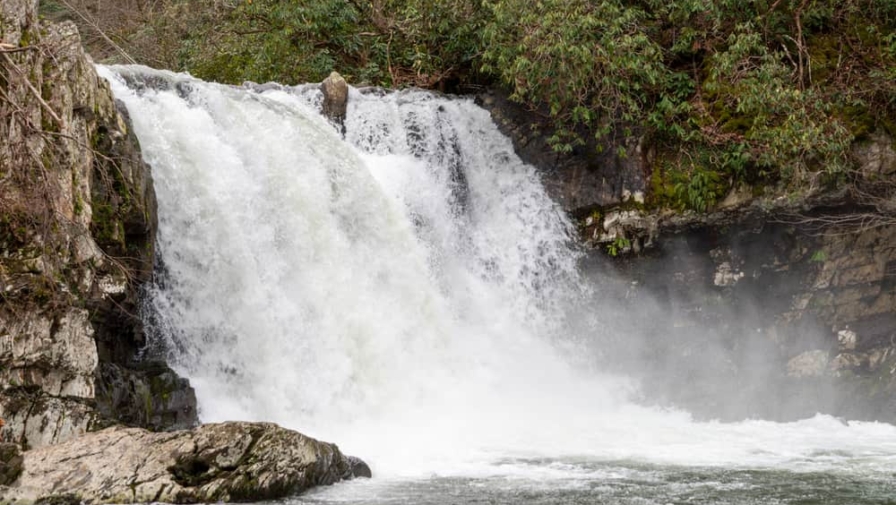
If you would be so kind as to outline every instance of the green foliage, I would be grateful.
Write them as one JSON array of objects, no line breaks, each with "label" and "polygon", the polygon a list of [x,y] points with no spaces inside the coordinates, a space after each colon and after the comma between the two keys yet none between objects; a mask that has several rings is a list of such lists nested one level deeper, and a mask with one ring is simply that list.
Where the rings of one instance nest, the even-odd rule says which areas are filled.
[{"label": "green foliage", "polygon": [[699,212],[704,212],[715,204],[717,199],[721,195],[719,191],[719,173],[709,170],[704,170],[698,169],[693,172],[687,180],[681,180],[675,184],[675,192],[678,199],[688,207]]},{"label": "green foliage", "polygon": [[616,237],[611,243],[607,244],[607,253],[614,258],[631,247],[631,243],[630,240],[624,237]]},{"label": "green foliage", "polygon": [[[189,71],[202,78],[232,83],[248,80],[291,83],[319,81],[335,68],[353,83],[445,89],[456,84],[501,83],[511,91],[512,97],[551,117],[554,129],[548,140],[556,151],[569,152],[587,145],[614,145],[615,136],[645,135],[660,153],[673,153],[671,165],[653,178],[654,201],[705,210],[736,184],[792,187],[838,183],[849,166],[848,149],[852,142],[877,129],[896,130],[896,0],[672,0],[254,0],[126,0],[149,7],[110,32],[141,62]],[[45,13],[58,16],[58,3],[46,1]],[[683,163],[685,152],[700,161]]]},{"label": "green foliage", "polygon": [[39,8],[38,12],[41,17],[53,21],[59,20],[65,17],[67,13],[64,6],[57,1],[51,0],[45,0],[39,3]]},{"label": "green foliage", "polygon": [[355,54],[362,41],[352,30],[358,21],[358,14],[347,1],[307,2],[291,2],[272,0],[256,0],[252,2],[244,2],[224,16],[223,25],[215,29],[215,45],[210,47],[206,38],[192,40],[193,47],[187,46],[187,66],[201,77],[232,82],[244,80],[266,81],[280,79],[288,82],[303,78],[320,80],[338,63],[334,48],[347,56]]},{"label": "green foliage", "polygon": [[704,86],[707,96],[715,100],[711,109],[717,111],[722,133],[733,134],[739,141],[740,155],[728,158],[729,162],[739,165],[737,171],[743,174],[750,161],[758,169],[780,169],[780,177],[801,179],[813,163],[833,173],[844,171],[847,163],[847,150],[852,137],[839,120],[831,117],[833,106],[819,97],[815,90],[801,90],[792,83],[792,70],[782,62],[782,55],[771,51],[763,44],[761,36],[752,24],[747,23],[738,26],[729,38],[727,50],[718,52],[708,59],[709,74]]},{"label": "green foliage", "polygon": [[[550,141],[558,151],[566,152],[586,143],[583,131],[601,137],[614,130],[609,125],[623,125],[673,149],[712,153],[712,162],[696,172],[688,168],[677,169],[687,180],[671,182],[676,189],[669,193],[666,181],[654,185],[667,197],[694,209],[707,210],[720,195],[719,188],[741,182],[752,184],[782,183],[788,186],[837,182],[849,165],[848,148],[858,134],[885,125],[896,108],[896,2],[885,0],[742,2],[734,0],[626,1],[544,0],[532,3],[516,0],[493,0],[485,4],[491,13],[483,32],[483,71],[495,75],[514,91],[514,97],[534,106],[545,104],[558,129]],[[845,109],[861,111],[859,124],[845,117]]]},{"label": "green foliage", "polygon": [[557,125],[557,132],[550,140],[558,151],[570,151],[574,145],[583,143],[572,129],[581,124],[599,136],[609,133],[612,121],[636,122],[651,105],[654,95],[668,77],[668,70],[662,63],[662,49],[642,29],[646,14],[639,8],[612,1],[593,2],[588,0],[547,0],[533,3],[526,0],[502,0],[484,3],[491,15],[483,30],[483,72],[496,75],[513,90],[513,98],[536,104],[546,104]]},{"label": "green foliage", "polygon": [[736,186],[743,184],[745,167],[748,162],[748,154],[744,145],[736,144],[728,146],[708,147],[695,142],[679,146],[678,151],[658,153],[658,161],[651,171],[650,190],[648,205],[652,207],[661,207],[682,210],[690,209],[699,212],[711,210],[717,202]]},{"label": "green foliage", "polygon": [[[477,0],[377,0],[366,2],[358,0],[311,0],[300,2],[285,0],[245,0],[227,5],[205,0],[194,2],[171,0],[171,14],[159,19],[166,22],[175,15],[197,18],[196,28],[189,31],[178,51],[178,65],[202,78],[232,83],[245,81],[296,83],[321,80],[336,68],[351,82],[390,86],[414,85],[428,87],[437,86],[470,68],[470,63],[478,49],[479,5]],[[197,9],[195,3],[205,4]]]}]

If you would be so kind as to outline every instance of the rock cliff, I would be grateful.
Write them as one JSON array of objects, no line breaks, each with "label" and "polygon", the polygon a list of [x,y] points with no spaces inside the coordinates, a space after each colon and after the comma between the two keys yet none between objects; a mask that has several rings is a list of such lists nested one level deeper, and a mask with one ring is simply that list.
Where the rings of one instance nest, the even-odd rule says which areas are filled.
[{"label": "rock cliff", "polygon": [[[2,47],[0,64],[0,137],[7,139],[0,147],[0,356],[0,418],[7,420],[1,438],[31,449],[62,442],[97,427],[119,421],[156,428],[186,427],[196,423],[195,400],[187,383],[172,379],[165,366],[148,367],[135,356],[145,344],[139,313],[139,287],[151,277],[155,223],[155,202],[149,168],[143,163],[126,115],[114,101],[106,82],[99,78],[80,44],[78,32],[71,22],[43,26],[37,16],[37,0],[3,0],[0,4]],[[153,391],[161,376],[167,391]]]},{"label": "rock cliff", "polygon": [[823,233],[802,218],[797,222],[786,221],[784,217],[755,216],[727,225],[704,224],[658,234],[653,248],[636,256],[609,258],[602,254],[591,257],[590,273],[604,279],[601,305],[611,308],[602,314],[618,332],[600,341],[607,365],[642,379],[645,401],[686,408],[702,418],[795,420],[820,412],[856,419],[896,422],[896,227],[827,226]]}]

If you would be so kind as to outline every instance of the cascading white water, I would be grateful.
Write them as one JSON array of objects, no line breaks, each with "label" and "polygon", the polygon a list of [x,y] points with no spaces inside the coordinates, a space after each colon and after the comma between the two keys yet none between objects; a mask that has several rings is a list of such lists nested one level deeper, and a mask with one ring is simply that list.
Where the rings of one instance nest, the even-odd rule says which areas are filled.
[{"label": "cascading white water", "polygon": [[193,381],[204,421],[235,419],[274,421],[326,440],[368,460],[378,475],[489,474],[515,471],[506,458],[578,456],[604,460],[630,459],[675,464],[887,469],[896,455],[896,427],[867,423],[844,424],[824,416],[788,425],[757,421],[732,424],[691,422],[687,413],[661,411],[630,404],[628,382],[573,365],[577,346],[564,321],[587,293],[576,272],[577,254],[570,244],[570,224],[546,195],[534,170],[519,160],[486,113],[468,100],[442,98],[416,91],[378,95],[351,91],[345,141],[313,108],[319,99],[314,88],[278,88],[256,91],[205,83],[185,76],[138,67],[101,68],[131,113],[146,159],[153,167],[160,219],[158,250],[163,267],[150,298],[160,335],[168,340],[175,366]]}]

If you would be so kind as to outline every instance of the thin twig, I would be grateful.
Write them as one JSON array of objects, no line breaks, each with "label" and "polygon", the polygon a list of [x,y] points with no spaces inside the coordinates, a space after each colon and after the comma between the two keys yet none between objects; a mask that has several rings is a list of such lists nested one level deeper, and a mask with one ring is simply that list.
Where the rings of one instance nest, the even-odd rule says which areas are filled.
[{"label": "thin twig", "polygon": [[66,0],[60,0],[60,2],[77,15],[92,28],[108,43],[122,55],[128,63],[133,64],[138,63],[130,55],[109,37],[94,21],[90,19],[79,10],[73,6]]},{"label": "thin twig", "polygon": [[22,47],[18,47],[11,44],[5,43],[0,42],[0,53],[14,53],[23,52],[31,50],[37,49],[37,46],[33,45],[26,46]]}]

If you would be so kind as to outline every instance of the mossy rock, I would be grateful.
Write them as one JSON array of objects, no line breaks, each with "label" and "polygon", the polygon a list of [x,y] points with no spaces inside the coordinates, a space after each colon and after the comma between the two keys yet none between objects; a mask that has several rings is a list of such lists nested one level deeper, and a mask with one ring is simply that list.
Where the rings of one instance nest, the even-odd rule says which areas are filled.
[{"label": "mossy rock", "polygon": [[23,468],[23,459],[20,448],[17,444],[7,443],[2,443],[0,446],[0,486],[5,486],[12,485],[18,479],[22,472]]},{"label": "mossy rock", "polygon": [[865,139],[876,129],[877,121],[874,115],[867,106],[861,105],[850,105],[840,108],[839,113],[845,124],[850,132],[856,140],[861,140]]}]

